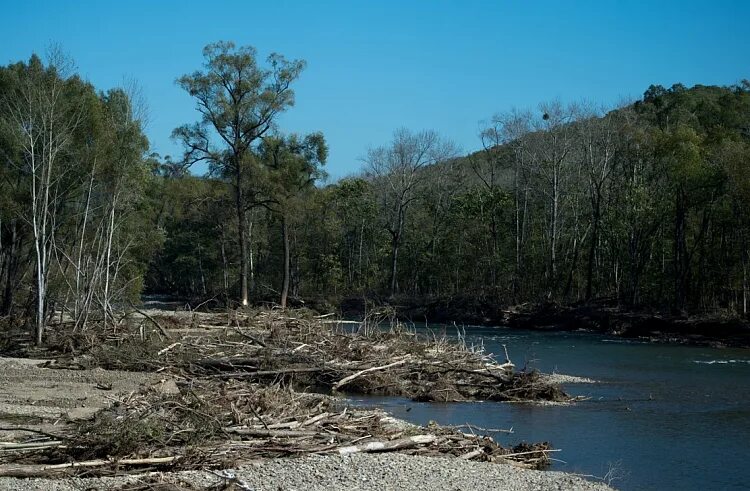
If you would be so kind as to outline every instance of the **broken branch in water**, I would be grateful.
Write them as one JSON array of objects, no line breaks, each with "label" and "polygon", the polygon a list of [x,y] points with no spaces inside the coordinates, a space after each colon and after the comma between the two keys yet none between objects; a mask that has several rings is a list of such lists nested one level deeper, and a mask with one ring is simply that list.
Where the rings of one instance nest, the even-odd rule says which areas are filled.
[{"label": "broken branch in water", "polygon": [[504,458],[514,457],[527,455],[531,455],[539,453],[545,454],[551,452],[559,452],[563,449],[540,449],[538,450],[526,451],[500,455],[499,457]]},{"label": "broken branch in water", "polygon": [[486,428],[481,427],[467,423],[462,425],[453,425],[448,427],[455,428],[466,428],[471,430],[475,430],[488,433],[502,433],[513,434],[514,432],[513,428],[508,429]]}]

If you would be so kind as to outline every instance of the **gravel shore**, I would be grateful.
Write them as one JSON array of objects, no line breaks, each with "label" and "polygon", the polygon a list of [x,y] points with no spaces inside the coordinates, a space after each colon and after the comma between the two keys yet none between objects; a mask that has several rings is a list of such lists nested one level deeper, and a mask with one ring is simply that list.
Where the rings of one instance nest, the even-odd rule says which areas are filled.
[{"label": "gravel shore", "polygon": [[571,375],[562,374],[556,373],[550,374],[543,374],[542,377],[547,383],[554,384],[592,384],[597,383],[597,381],[589,378]]},{"label": "gravel shore", "polygon": [[222,489],[267,491],[292,490],[374,490],[502,490],[511,491],[552,490],[612,490],[608,486],[560,472],[526,470],[509,465],[464,461],[452,458],[410,456],[401,454],[357,454],[349,456],[318,456],[260,461],[235,470],[218,472],[192,471],[165,474],[157,473],[141,476],[81,479],[75,478],[60,480],[0,478],[0,491],[76,491],[92,489],[103,490],[142,484],[171,483],[188,489]]},{"label": "gravel shore", "polygon": [[[130,489],[192,490],[201,489],[224,490],[420,490],[467,490],[500,489],[513,491],[530,490],[606,490],[612,488],[564,473],[532,471],[508,465],[468,461],[455,458],[428,457],[389,453],[385,454],[324,455],[257,461],[238,469],[219,472],[189,471],[103,478],[32,479],[0,478],[0,490],[74,491],[89,490]],[[85,418],[123,396],[147,387],[168,393],[174,382],[159,374],[95,370],[52,370],[40,367],[44,360],[0,358],[0,422],[11,427],[20,423],[49,431],[57,431],[55,425],[58,420]],[[27,436],[25,432],[10,431],[6,429],[1,435],[4,442]],[[392,424],[410,426],[404,422],[393,419]]]}]

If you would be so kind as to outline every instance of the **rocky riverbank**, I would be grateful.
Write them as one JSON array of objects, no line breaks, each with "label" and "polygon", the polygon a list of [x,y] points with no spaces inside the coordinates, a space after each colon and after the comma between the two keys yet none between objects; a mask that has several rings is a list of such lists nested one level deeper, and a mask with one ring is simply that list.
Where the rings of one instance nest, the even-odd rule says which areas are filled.
[{"label": "rocky riverbank", "polygon": [[254,462],[236,469],[205,471],[187,471],[172,473],[154,473],[130,476],[91,478],[73,478],[62,480],[0,478],[0,491],[79,491],[83,489],[152,490],[251,490],[258,491],[301,490],[318,491],[341,490],[370,490],[374,491],[407,490],[473,490],[495,489],[511,491],[579,490],[586,491],[604,491],[613,489],[606,485],[564,473],[522,469],[508,465],[499,465],[455,459],[388,454],[362,454],[347,456],[313,456],[289,459],[277,459]]},{"label": "rocky riverbank", "polygon": [[[511,489],[559,489],[562,483],[588,489],[589,483],[572,477],[532,473],[516,482],[516,471],[544,468],[555,450],[547,443],[504,446],[492,438],[437,425],[415,426],[395,420],[381,411],[352,407],[335,393],[396,394],[426,401],[476,400],[535,401],[570,401],[553,380],[531,372],[515,371],[511,360],[496,361],[474,347],[435,337],[425,338],[397,324],[385,331],[372,324],[349,330],[330,319],[272,311],[210,313],[143,311],[115,329],[72,333],[62,325],[50,329],[49,361],[1,358],[0,425],[0,489],[68,489],[66,485],[121,489],[153,489],[153,479],[173,479],[165,489],[208,489],[215,484],[185,481],[181,486],[181,476],[221,477],[229,489],[333,489],[418,489],[428,482],[436,489],[499,486]],[[219,469],[239,468],[238,475],[254,484],[242,487]],[[79,481],[79,476],[118,476],[116,481]]]}]

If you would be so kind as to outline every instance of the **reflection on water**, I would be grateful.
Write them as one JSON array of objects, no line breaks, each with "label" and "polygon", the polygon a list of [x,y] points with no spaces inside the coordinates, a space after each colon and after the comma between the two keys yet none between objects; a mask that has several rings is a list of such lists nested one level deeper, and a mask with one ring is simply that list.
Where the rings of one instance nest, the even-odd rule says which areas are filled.
[{"label": "reflection on water", "polygon": [[[618,463],[627,476],[613,484],[620,489],[749,489],[744,471],[750,438],[750,352],[744,350],[652,344],[609,338],[586,333],[539,332],[484,328],[466,328],[466,343],[482,344],[489,353],[501,354],[505,343],[516,366],[593,378],[601,383],[566,386],[570,394],[590,396],[592,400],[572,406],[540,406],[484,402],[464,403],[418,403],[398,398],[357,398],[360,403],[384,406],[396,416],[420,424],[426,424],[431,420],[450,425],[470,423],[485,428],[514,428],[514,435],[492,435],[501,442],[548,441],[564,451],[555,456],[566,462],[555,462],[553,469],[604,476],[612,463]],[[453,336],[456,328],[432,328]]]}]

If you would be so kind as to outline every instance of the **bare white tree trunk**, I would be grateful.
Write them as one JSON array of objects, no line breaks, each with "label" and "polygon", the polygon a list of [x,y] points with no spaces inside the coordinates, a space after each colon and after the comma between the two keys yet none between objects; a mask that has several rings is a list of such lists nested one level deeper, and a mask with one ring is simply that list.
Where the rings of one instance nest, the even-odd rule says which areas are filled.
[{"label": "bare white tree trunk", "polygon": [[105,263],[102,308],[102,318],[105,328],[108,316],[111,316],[110,285],[110,278],[112,266],[112,254],[113,240],[115,228],[115,220],[118,194],[114,194],[110,207],[105,250]]},{"label": "bare white tree trunk", "polygon": [[96,158],[91,171],[82,221],[77,258],[75,265],[75,280],[74,303],[74,308],[73,315],[74,319],[78,319],[80,315],[82,291],[83,273],[83,256],[85,244],[86,233],[89,216],[94,179],[96,164]]}]

